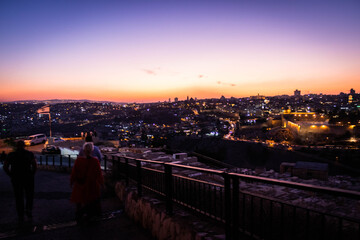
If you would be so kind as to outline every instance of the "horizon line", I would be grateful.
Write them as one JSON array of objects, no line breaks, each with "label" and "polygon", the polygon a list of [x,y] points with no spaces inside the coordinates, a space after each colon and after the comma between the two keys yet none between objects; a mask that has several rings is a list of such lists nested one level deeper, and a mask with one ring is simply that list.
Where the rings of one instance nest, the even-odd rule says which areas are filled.
[{"label": "horizon line", "polygon": [[[63,98],[65,99],[38,99],[16,100],[8,100],[10,101],[4,100],[0,101],[0,103],[7,103],[24,102],[28,102],[35,101],[39,102],[54,101],[66,101],[87,102],[102,102],[122,104],[137,104],[135,103],[144,104],[154,103],[165,102],[170,102],[166,100],[160,101],[144,102],[128,101],[130,102],[122,101],[101,100],[83,99],[67,99]],[[224,96],[226,99],[235,98],[239,99],[260,96],[267,97],[288,96],[293,96],[295,95],[283,94],[272,95],[266,96],[258,93],[257,95],[252,95],[244,97],[235,97],[233,96],[229,97],[225,97],[223,94],[222,96],[218,97],[205,98],[197,99],[198,100],[219,99],[223,97]],[[341,93],[346,94],[352,94],[350,93],[340,92],[338,94],[334,94],[312,93],[308,93],[300,95],[301,96],[312,95],[316,95],[331,96],[340,95]],[[183,101],[187,101],[187,99],[182,99],[184,100],[178,100],[179,102]],[[197,97],[193,97],[189,96],[189,98],[191,98],[195,99]],[[174,99],[171,103],[175,102]],[[354,92],[356,93],[354,94],[360,94],[358,93]],[[175,99],[176,97],[172,98]]]}]

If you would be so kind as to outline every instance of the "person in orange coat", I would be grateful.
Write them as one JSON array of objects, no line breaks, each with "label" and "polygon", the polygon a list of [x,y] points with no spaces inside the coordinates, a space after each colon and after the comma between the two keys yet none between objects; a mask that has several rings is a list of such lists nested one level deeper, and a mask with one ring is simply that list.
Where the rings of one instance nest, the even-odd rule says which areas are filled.
[{"label": "person in orange coat", "polygon": [[101,170],[99,161],[96,157],[92,157],[91,154],[93,150],[93,143],[88,142],[84,144],[83,148],[85,156],[79,156],[76,160],[72,170],[70,183],[73,188],[71,196],[71,201],[75,203],[77,208],[76,213],[76,219],[78,223],[82,220],[83,216],[91,217],[100,214],[101,210],[100,205],[100,199],[101,189],[100,189],[104,182],[103,177]]}]

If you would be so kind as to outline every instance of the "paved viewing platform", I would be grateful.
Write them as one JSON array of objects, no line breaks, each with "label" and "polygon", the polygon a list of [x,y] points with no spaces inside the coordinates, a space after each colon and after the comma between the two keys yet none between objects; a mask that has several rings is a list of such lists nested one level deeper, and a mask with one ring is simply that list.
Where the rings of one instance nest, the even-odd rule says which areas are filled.
[{"label": "paved viewing platform", "polygon": [[122,211],[123,207],[117,198],[110,196],[102,196],[102,217],[96,221],[83,225],[78,226],[74,220],[75,212],[75,204],[70,202],[71,189],[70,184],[70,177],[68,173],[60,173],[49,171],[38,170],[35,176],[35,187],[33,217],[31,221],[25,218],[25,222],[21,228],[18,224],[14,197],[10,179],[4,172],[1,163],[0,166],[0,239],[10,238],[13,239],[121,239],[152,239],[150,234],[134,223]]},{"label": "paved viewing platform", "polygon": [[242,237],[249,239],[359,239],[360,235],[358,180],[344,176],[329,177],[327,181],[295,178],[288,173],[279,174],[271,170],[258,173],[254,170],[250,172],[232,172],[225,169],[214,169],[198,161],[196,157],[181,153],[170,155],[162,152],[145,149],[134,148],[121,151],[105,152],[101,167],[107,174],[105,187],[102,196],[103,217],[86,225],[76,225],[74,220],[75,206],[69,201],[71,193],[68,171],[76,159],[71,155],[44,155],[36,154],[40,167],[35,180],[34,218],[21,228],[17,224],[15,204],[9,177],[0,169],[0,238],[32,239],[30,238],[63,239],[101,238],[108,239],[151,239],[150,235],[159,239],[238,239]]}]

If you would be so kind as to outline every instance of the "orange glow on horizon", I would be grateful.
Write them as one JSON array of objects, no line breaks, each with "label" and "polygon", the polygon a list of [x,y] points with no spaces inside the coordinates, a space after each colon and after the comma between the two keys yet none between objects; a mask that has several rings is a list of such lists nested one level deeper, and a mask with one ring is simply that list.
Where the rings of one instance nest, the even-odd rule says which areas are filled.
[{"label": "orange glow on horizon", "polygon": [[64,99],[84,99],[100,101],[129,102],[148,102],[167,101],[176,97],[183,101],[187,96],[200,99],[211,98],[220,98],[222,95],[228,98],[233,97],[239,98],[253,96],[258,94],[267,96],[284,95],[293,95],[294,89],[300,89],[303,95],[311,93],[335,94],[336,96],[341,91],[347,93],[352,87],[356,90],[360,89],[360,76],[354,75],[341,78],[327,78],[325,86],[323,81],[315,79],[304,81],[292,81],[288,80],[255,82],[249,83],[238,82],[233,84],[227,82],[217,81],[211,78],[203,82],[196,83],[196,81],[192,84],[177,87],[163,84],[154,84],[151,87],[151,81],[139,81],[137,85],[131,86],[120,84],[115,81],[113,86],[109,80],[105,85],[100,81],[86,81],[62,83],[61,81],[56,81],[46,82],[46,80],[38,81],[19,81],[15,78],[10,81],[5,81],[0,79],[2,86],[2,91],[0,97],[0,101],[31,100]]}]

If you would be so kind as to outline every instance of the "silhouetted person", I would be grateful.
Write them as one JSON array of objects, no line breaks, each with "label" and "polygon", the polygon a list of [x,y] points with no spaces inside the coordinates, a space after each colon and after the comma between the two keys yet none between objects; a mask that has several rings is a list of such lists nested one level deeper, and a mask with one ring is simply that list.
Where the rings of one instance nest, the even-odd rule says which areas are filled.
[{"label": "silhouetted person", "polygon": [[81,156],[79,155],[75,162],[71,175],[70,183],[73,188],[71,197],[71,201],[75,203],[77,208],[76,213],[76,219],[78,223],[82,221],[83,216],[91,217],[93,216],[100,215],[101,211],[100,202],[100,188],[104,181],[99,162],[97,158],[91,156],[93,149],[93,143],[89,142],[84,144],[83,151],[86,156]]},{"label": "silhouetted person", "polygon": [[[96,157],[99,161],[100,163],[102,160],[102,155],[100,150],[97,146],[93,145],[93,150],[91,154],[91,156]],[[85,143],[86,141],[85,145],[88,141],[89,142],[93,143],[92,135],[89,133],[87,133],[85,139]],[[82,148],[79,153],[79,156],[85,156],[83,148]]]},{"label": "silhouetted person", "polygon": [[6,155],[5,151],[2,151],[1,155],[0,156],[0,162],[3,163],[4,163],[5,160],[7,155]]},{"label": "silhouetted person", "polygon": [[[37,165],[36,160],[33,153],[25,149],[24,141],[18,141],[16,145],[16,150],[8,154],[3,167],[5,172],[10,176],[14,192],[16,202],[16,206],[19,222],[22,222],[24,218],[24,212],[30,218],[32,217],[32,213],[34,192],[34,176],[37,169]],[[25,208],[24,205],[24,194],[26,199],[25,204]]]}]

